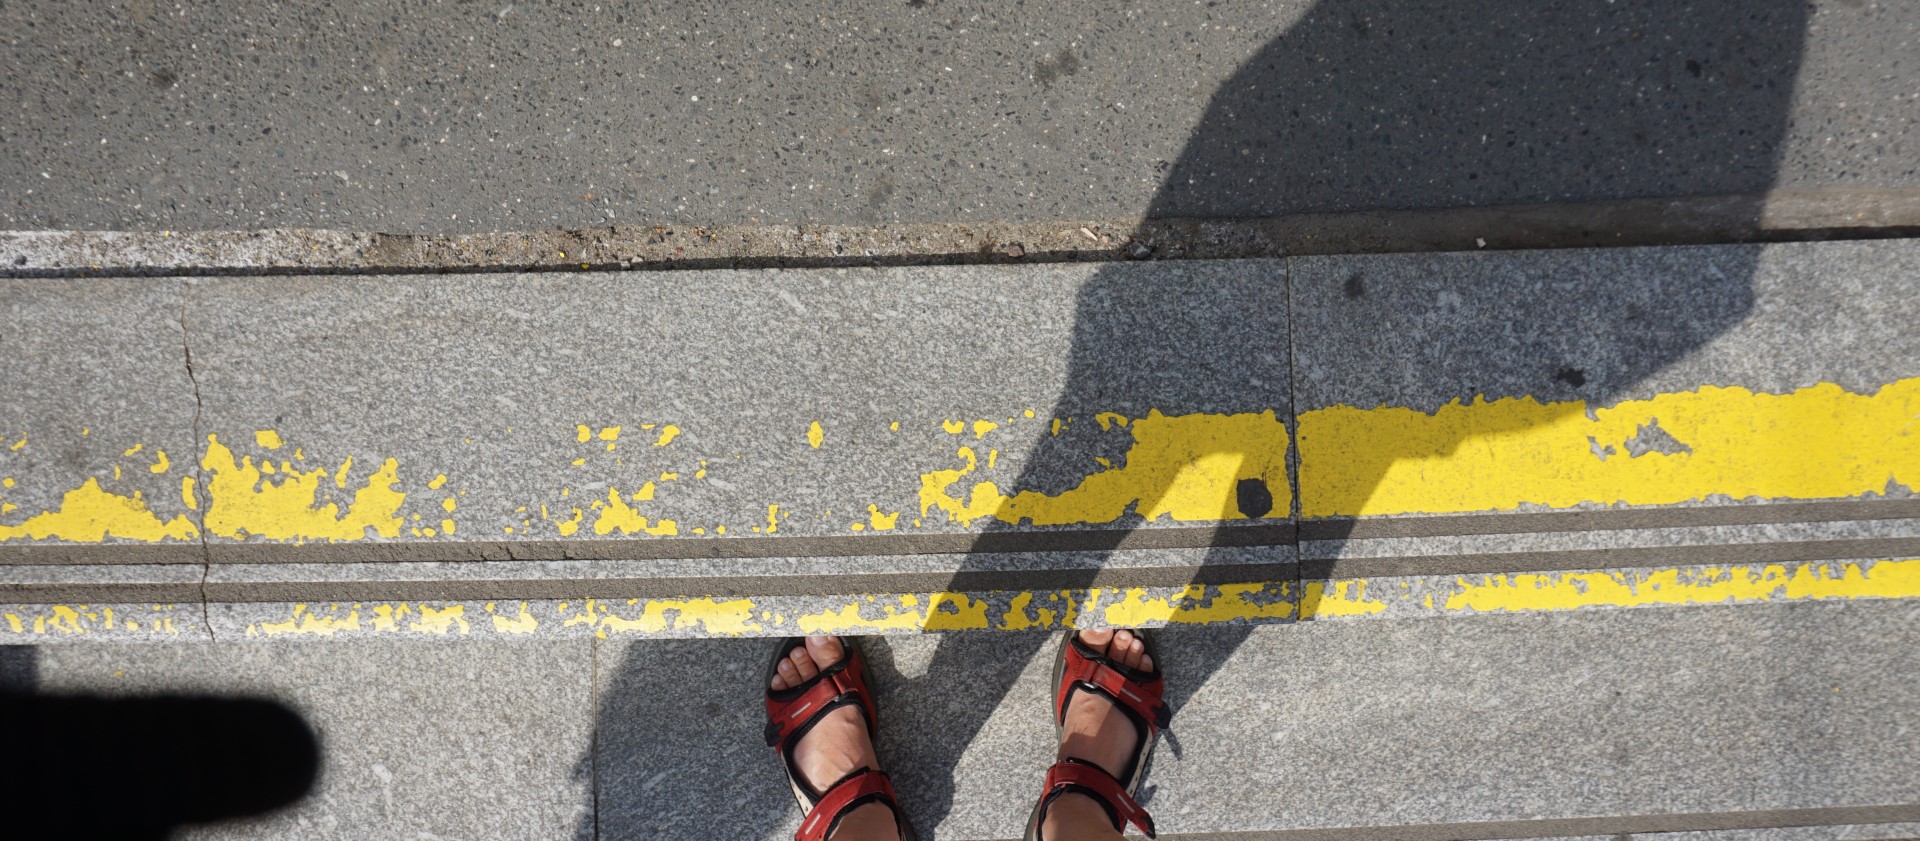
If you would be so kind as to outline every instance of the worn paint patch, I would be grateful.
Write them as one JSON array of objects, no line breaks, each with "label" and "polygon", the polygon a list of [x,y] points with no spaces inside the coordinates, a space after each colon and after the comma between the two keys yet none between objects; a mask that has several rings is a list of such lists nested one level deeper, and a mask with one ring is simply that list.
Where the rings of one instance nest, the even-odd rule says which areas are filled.
[{"label": "worn paint patch", "polygon": [[77,543],[100,543],[110,538],[153,543],[165,541],[190,541],[198,539],[198,528],[183,514],[164,520],[152,512],[139,493],[123,495],[103,490],[98,479],[90,478],[78,487],[64,494],[59,507],[38,513],[15,525],[0,524],[0,540],[60,540]]},{"label": "worn paint patch", "polygon": [[[1122,465],[1097,471],[1073,488],[1054,496],[1026,489],[1007,494],[993,482],[982,481],[957,491],[953,487],[979,470],[979,457],[971,447],[961,447],[956,454],[965,466],[921,475],[920,503],[922,516],[938,510],[963,526],[988,517],[1011,524],[1058,525],[1115,522],[1132,510],[1146,520],[1205,521],[1287,516],[1292,501],[1285,463],[1289,437],[1284,423],[1270,410],[1259,413],[1167,416],[1155,411],[1140,419],[1104,420],[1103,425],[1127,427],[1134,438]],[[1241,509],[1243,482],[1256,482],[1264,491],[1265,510],[1250,513]]]},{"label": "worn paint patch", "polygon": [[[607,498],[604,503],[596,502],[597,514],[593,528],[596,535],[606,535],[615,531],[628,535],[639,533],[661,536],[670,536],[679,534],[676,520],[662,519],[656,522],[641,514],[622,498],[618,490],[609,489]],[[652,499],[654,484],[650,482],[643,486],[643,491],[633,494],[636,501]]]},{"label": "worn paint patch", "polygon": [[856,633],[880,631],[943,631],[988,629],[987,603],[961,593],[941,592],[931,594],[925,598],[915,594],[855,597],[837,608],[809,612],[796,618],[796,624],[801,633]]},{"label": "worn paint patch", "polygon": [[625,600],[626,608],[637,608],[637,614],[621,612],[619,604],[608,600],[586,599],[580,606],[579,612],[562,620],[561,627],[584,625],[598,638],[605,638],[612,634],[660,634],[672,631],[697,631],[703,635],[724,636],[748,636],[761,629],[754,617],[752,600],[746,599],[698,598],[694,599],[673,599]]},{"label": "worn paint patch", "polygon": [[1785,394],[1756,393],[1743,387],[1711,387],[1595,408],[1583,402],[1543,403],[1530,398],[1456,400],[1430,413],[1398,407],[1359,408],[1342,405],[1306,412],[1298,418],[1302,513],[1311,517],[1503,511],[1529,504],[1560,508],[1587,503],[1642,505],[1682,503],[1716,495],[1774,500],[1837,498],[1884,492],[1890,484],[1920,487],[1920,379],[1911,377],[1862,395],[1825,382]]},{"label": "worn paint patch", "polygon": [[521,600],[518,604],[518,615],[509,616],[496,611],[496,604],[489,602],[485,607],[494,630],[499,633],[519,635],[533,634],[538,631],[540,624],[530,611],[527,602]]},{"label": "worn paint patch", "polygon": [[1538,612],[1600,607],[1627,607],[1868,598],[1920,598],[1920,560],[1883,560],[1876,562],[1825,562],[1661,569],[1492,575],[1458,581],[1458,589],[1444,600],[1445,611],[1496,612]]},{"label": "worn paint patch", "polygon": [[275,470],[270,459],[262,458],[257,466],[252,456],[237,456],[214,435],[210,435],[201,464],[207,478],[208,503],[204,521],[210,534],[241,540],[255,537],[289,542],[358,540],[372,533],[386,538],[398,537],[403,524],[399,511],[407,495],[398,489],[398,461],[389,457],[355,492],[343,510],[333,491],[346,489],[352,458],[344,460],[330,480],[327,468],[302,469],[286,461]]},{"label": "worn paint patch", "polygon": [[1157,595],[1144,587],[1113,591],[1101,604],[1106,627],[1144,627],[1171,624],[1205,624],[1282,621],[1294,618],[1298,607],[1293,597],[1293,583],[1284,581],[1213,585],[1194,584],[1169,594]]},{"label": "worn paint patch", "polygon": [[[175,604],[119,605],[63,604],[6,605],[0,612],[0,640],[10,636],[28,638],[77,638],[97,640],[181,639],[197,620],[180,618]],[[198,605],[188,607],[197,613]]]}]

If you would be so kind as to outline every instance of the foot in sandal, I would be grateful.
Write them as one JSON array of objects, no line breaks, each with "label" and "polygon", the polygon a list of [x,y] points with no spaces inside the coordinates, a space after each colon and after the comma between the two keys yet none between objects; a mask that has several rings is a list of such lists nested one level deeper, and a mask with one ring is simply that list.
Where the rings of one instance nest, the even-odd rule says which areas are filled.
[{"label": "foot in sandal", "polygon": [[818,636],[783,640],[766,670],[767,743],[779,749],[796,797],[806,815],[795,841],[912,841],[914,835],[900,811],[890,780],[880,770],[874,746],[876,711],[857,649],[842,637]]},{"label": "foot in sandal", "polygon": [[1151,817],[1133,801],[1158,730],[1167,724],[1168,712],[1161,700],[1162,680],[1150,638],[1144,631],[1082,631],[1064,640],[1054,670],[1054,713],[1059,732],[1057,763],[1048,771],[1044,794],[1030,817],[1027,841],[1119,841],[1124,826],[1130,822],[1151,837],[1155,834]]}]

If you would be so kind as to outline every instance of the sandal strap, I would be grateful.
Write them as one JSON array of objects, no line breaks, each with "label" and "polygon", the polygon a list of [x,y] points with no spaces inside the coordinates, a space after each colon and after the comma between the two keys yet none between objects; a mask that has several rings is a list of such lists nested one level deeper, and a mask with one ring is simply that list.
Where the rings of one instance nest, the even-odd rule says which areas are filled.
[{"label": "sandal strap", "polygon": [[1170,711],[1162,699],[1164,682],[1159,671],[1148,673],[1113,662],[1104,656],[1085,648],[1077,638],[1072,638],[1068,645],[1057,698],[1056,722],[1064,722],[1073,689],[1080,687],[1091,687],[1121,706],[1145,729],[1145,742],[1150,744],[1155,732],[1166,727],[1170,720]]},{"label": "sandal strap", "polygon": [[831,786],[808,813],[795,834],[796,841],[826,841],[845,814],[862,805],[872,802],[882,802],[892,810],[898,825],[900,813],[897,796],[889,777],[883,772],[871,769],[860,769]]},{"label": "sandal strap", "polygon": [[1130,823],[1142,831],[1149,839],[1157,837],[1151,815],[1129,795],[1121,783],[1100,766],[1080,759],[1068,758],[1053,765],[1046,774],[1045,789],[1036,827],[1043,822],[1047,806],[1061,795],[1070,792],[1084,793],[1092,797],[1104,807],[1117,832],[1125,833],[1125,824]]},{"label": "sandal strap", "polygon": [[864,678],[864,673],[857,649],[849,647],[845,657],[800,686],[776,693],[769,690],[766,696],[767,723],[764,735],[767,744],[786,753],[794,742],[816,721],[827,713],[850,702],[857,703],[865,716],[871,735],[877,723],[873,696]]}]

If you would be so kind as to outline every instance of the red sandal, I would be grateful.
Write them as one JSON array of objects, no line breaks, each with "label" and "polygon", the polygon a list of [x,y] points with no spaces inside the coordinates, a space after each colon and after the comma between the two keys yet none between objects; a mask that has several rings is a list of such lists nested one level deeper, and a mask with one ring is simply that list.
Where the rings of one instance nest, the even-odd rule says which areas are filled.
[{"label": "red sandal", "polygon": [[779,750],[790,786],[805,817],[795,836],[796,841],[826,841],[847,812],[873,801],[885,804],[894,814],[901,841],[917,841],[886,773],[862,766],[818,793],[809,788],[794,764],[794,746],[827,714],[846,705],[857,705],[866,721],[869,737],[877,742],[877,713],[858,650],[846,637],[839,638],[846,655],[839,661],[821,670],[820,674],[796,686],[777,691],[770,688],[780,662],[805,644],[805,637],[789,637],[777,648],[762,680],[768,717],[765,733],[767,744]]},{"label": "red sandal", "polygon": [[1144,645],[1156,668],[1150,672],[1133,669],[1111,660],[1080,641],[1078,633],[1069,631],[1061,646],[1053,672],[1056,739],[1064,737],[1064,718],[1075,691],[1088,691],[1106,698],[1133,722],[1141,735],[1123,773],[1116,777],[1094,763],[1070,757],[1052,765],[1046,776],[1044,793],[1031,814],[1025,837],[1026,841],[1041,841],[1041,827],[1049,804],[1068,792],[1088,795],[1105,809],[1116,830],[1123,833],[1129,822],[1151,839],[1157,837],[1152,818],[1133,798],[1146,771],[1147,760],[1160,729],[1168,725],[1171,714],[1162,699],[1163,681],[1155,646],[1145,630],[1129,629]]}]

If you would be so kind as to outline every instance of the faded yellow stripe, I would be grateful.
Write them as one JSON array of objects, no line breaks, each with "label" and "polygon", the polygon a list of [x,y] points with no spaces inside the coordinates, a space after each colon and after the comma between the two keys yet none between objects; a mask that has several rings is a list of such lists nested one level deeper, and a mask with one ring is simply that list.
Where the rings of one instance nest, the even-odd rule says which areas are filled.
[{"label": "faded yellow stripe", "polygon": [[[1147,520],[1208,521],[1289,517],[1292,490],[1285,471],[1288,436],[1284,421],[1271,410],[1259,413],[1164,415],[1155,410],[1136,420],[1105,412],[1096,418],[1103,427],[1127,426],[1134,438],[1121,466],[1102,465],[1073,488],[1053,495],[1030,490],[1007,492],[989,480],[969,483],[984,460],[974,447],[962,446],[955,453],[962,467],[928,472],[921,476],[920,509],[923,516],[943,513],[953,522],[967,525],[986,517],[1015,525],[1024,521],[1037,525],[1113,523],[1131,510]],[[1237,488],[1242,481],[1261,482],[1272,499],[1268,510],[1248,513],[1240,510]],[[975,424],[976,439],[998,427],[983,421]]]},{"label": "faded yellow stripe", "polygon": [[[1836,498],[1884,492],[1890,483],[1920,486],[1920,379],[1911,377],[1862,395],[1825,383],[1779,395],[1710,386],[1597,409],[1583,402],[1543,403],[1527,397],[1450,403],[1431,413],[1395,407],[1364,409],[1343,405],[1307,412],[1298,418],[1302,512],[1310,517],[1512,510],[1528,504],[1562,508],[1584,503],[1644,505],[1680,503],[1717,495],[1774,500]],[[1631,453],[1630,442],[1645,444],[1664,439],[1654,426],[1691,451]]]},{"label": "faded yellow stripe", "polygon": [[[1044,631],[1088,627],[1147,627],[1536,613],[1633,608],[1868,599],[1920,599],[1920,558],[1699,567],[1263,582],[1171,588],[1113,588],[813,597],[782,596],[449,603],[396,601],[289,605],[279,618],[257,619],[244,626],[244,636],[324,638],[395,634],[466,636],[477,634],[542,635],[751,637],[823,633],[862,635],[965,631]],[[0,631],[19,636],[84,636],[119,631],[177,634],[172,604],[118,616],[110,609],[60,604],[0,609]]]},{"label": "faded yellow stripe", "polygon": [[1445,599],[1444,611],[1547,612],[1588,608],[1872,598],[1920,598],[1920,560],[1883,560],[1879,562],[1775,564],[1720,567],[1495,575],[1459,579],[1458,590]]}]

